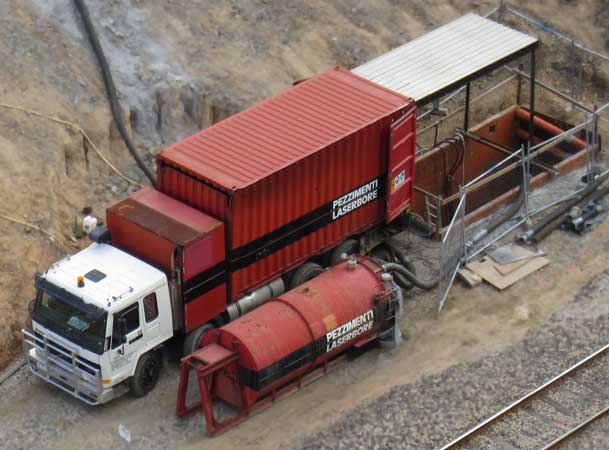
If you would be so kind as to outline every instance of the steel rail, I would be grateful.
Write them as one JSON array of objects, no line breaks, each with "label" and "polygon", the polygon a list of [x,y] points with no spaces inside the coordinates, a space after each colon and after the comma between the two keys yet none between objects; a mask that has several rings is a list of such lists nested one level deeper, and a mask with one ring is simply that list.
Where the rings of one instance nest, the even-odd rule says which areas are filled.
[{"label": "steel rail", "polygon": [[570,438],[581,430],[609,412],[609,405],[589,418],[588,418],[559,437],[542,448],[541,450],[549,450],[556,447],[559,444]]},{"label": "steel rail", "polygon": [[500,418],[505,416],[519,406],[524,404],[560,381],[566,378],[580,368],[604,353],[609,349],[609,344],[608,344],[588,356],[542,385],[502,409],[459,436],[447,444],[440,448],[440,450],[446,450],[454,448],[467,442],[481,431],[495,422]]},{"label": "steel rail", "polygon": [[[486,171],[481,175],[489,175],[485,178],[481,178],[479,175],[475,180],[476,184],[469,183],[464,187],[464,191],[469,194],[481,188],[492,181],[516,168],[522,164],[519,160],[495,172],[492,171],[495,170],[505,162],[514,156],[519,154],[519,150],[495,165],[490,169]],[[460,193],[457,192],[442,200],[442,205],[444,206],[460,198]]]}]

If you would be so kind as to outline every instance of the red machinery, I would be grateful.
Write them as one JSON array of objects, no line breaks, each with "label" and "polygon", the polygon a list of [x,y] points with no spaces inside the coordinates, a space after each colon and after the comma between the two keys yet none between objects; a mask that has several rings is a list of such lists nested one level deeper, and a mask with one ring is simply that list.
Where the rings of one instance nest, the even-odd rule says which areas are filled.
[{"label": "red machinery", "polygon": [[[257,309],[222,327],[206,334],[203,348],[182,359],[176,413],[180,417],[184,417],[201,408],[204,413],[209,433],[214,435],[242,421],[250,415],[290,392],[317,378],[336,364],[337,357],[353,346],[360,346],[377,338],[391,339],[394,344],[400,340],[396,321],[401,310],[401,292],[379,263],[369,257],[359,256],[343,262],[308,282],[266,303]],[[200,403],[187,407],[186,400],[189,376],[193,370],[196,374],[199,387]],[[223,421],[217,421],[212,407],[215,400],[222,400],[237,409],[236,414]]]},{"label": "red machinery", "polygon": [[[216,124],[162,151],[157,157],[157,190],[223,222],[226,242],[226,259],[203,272],[194,280],[205,284],[197,301],[206,305],[208,297],[223,295],[226,306],[311,258],[334,248],[347,238],[390,222],[410,207],[414,185],[414,170],[416,107],[412,100],[381,87],[342,68],[334,68],[310,78],[275,96]],[[214,318],[218,310],[209,311],[207,320]]]},{"label": "red machinery", "polygon": [[359,249],[363,254],[398,228],[385,227],[410,207],[413,194],[416,110],[412,100],[376,85],[344,69],[334,68],[300,83],[286,91],[177,143],[159,154],[157,161],[158,190],[145,189],[113,205],[107,212],[107,222],[113,245],[164,271],[170,284],[174,332],[186,336],[185,352],[197,349],[200,336],[213,325],[231,320],[254,308],[267,299],[296,285],[290,274],[306,262],[329,254],[348,238],[356,238],[370,247]]}]

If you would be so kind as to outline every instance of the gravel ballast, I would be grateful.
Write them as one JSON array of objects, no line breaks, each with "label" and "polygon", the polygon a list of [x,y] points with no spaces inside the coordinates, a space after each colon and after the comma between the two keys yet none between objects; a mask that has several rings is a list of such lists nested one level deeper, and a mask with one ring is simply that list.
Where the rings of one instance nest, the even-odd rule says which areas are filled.
[{"label": "gravel ballast", "polygon": [[[535,329],[530,331],[521,342],[489,358],[471,363],[455,365],[442,373],[425,377],[416,383],[395,387],[384,395],[359,407],[331,425],[286,447],[294,449],[400,448],[419,449],[440,447],[479,422],[551,378],[602,346],[609,340],[609,320],[607,294],[609,283],[609,272],[604,272],[582,288],[566,309],[555,313]],[[598,433],[590,433],[588,440],[583,434],[580,448],[596,448],[593,444],[599,440]],[[576,401],[565,397],[561,402],[569,408],[577,409]],[[517,448],[527,447],[526,442],[512,442]],[[609,438],[609,431],[604,434]]]}]

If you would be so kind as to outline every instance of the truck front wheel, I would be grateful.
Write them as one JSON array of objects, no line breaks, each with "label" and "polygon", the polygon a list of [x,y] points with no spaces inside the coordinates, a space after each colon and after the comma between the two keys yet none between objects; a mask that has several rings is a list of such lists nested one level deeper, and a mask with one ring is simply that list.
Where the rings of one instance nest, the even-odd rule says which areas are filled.
[{"label": "truck front wheel", "polygon": [[129,380],[129,386],[132,393],[137,397],[143,397],[155,387],[159,379],[161,368],[161,359],[159,353],[152,351],[141,356],[137,364],[134,375]]}]

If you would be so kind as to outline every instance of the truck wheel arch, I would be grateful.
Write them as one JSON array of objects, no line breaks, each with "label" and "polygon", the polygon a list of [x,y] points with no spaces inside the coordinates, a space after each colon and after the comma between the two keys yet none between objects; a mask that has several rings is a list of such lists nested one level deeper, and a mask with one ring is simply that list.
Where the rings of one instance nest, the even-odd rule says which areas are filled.
[{"label": "truck wheel arch", "polygon": [[162,359],[160,353],[154,350],[151,350],[141,355],[137,361],[133,375],[129,378],[128,382],[130,390],[135,397],[142,397],[152,391],[158,382],[162,366]]}]

